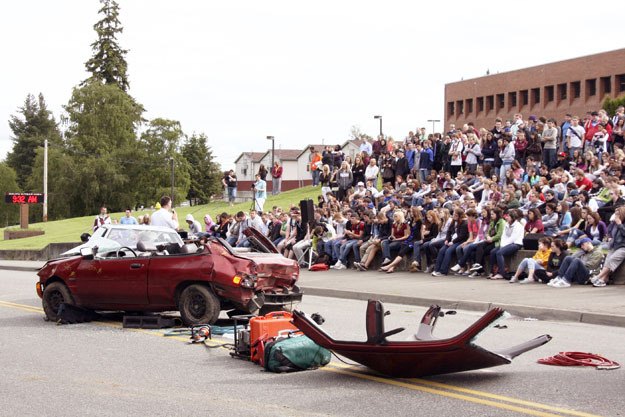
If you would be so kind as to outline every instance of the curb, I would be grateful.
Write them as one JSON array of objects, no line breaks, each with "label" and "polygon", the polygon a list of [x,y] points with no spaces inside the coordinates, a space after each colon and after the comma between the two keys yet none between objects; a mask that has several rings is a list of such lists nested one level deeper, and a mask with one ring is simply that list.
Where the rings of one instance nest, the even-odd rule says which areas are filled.
[{"label": "curb", "polygon": [[24,271],[29,272],[35,272],[39,271],[40,267],[20,266],[16,266],[0,265],[0,270]]},{"label": "curb", "polygon": [[529,317],[544,320],[550,320],[619,327],[625,327],[625,316],[557,309],[511,304],[503,304],[465,300],[455,300],[432,298],[425,298],[376,293],[339,290],[324,288],[302,287],[306,295],[361,300],[378,299],[386,303],[413,305],[428,307],[434,303],[448,309],[460,309],[472,311],[485,312],[494,307],[502,308],[512,315],[520,317]]}]

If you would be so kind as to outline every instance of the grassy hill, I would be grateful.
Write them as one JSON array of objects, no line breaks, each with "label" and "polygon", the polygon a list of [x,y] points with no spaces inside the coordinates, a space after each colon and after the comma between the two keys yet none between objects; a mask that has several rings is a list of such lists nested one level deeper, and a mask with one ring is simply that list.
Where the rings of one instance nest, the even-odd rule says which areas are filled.
[{"label": "grassy hill", "polygon": [[[30,228],[46,231],[44,235],[21,239],[7,240],[0,240],[0,250],[31,249],[41,249],[50,243],[67,242],[79,242],[81,234],[86,232],[91,233],[91,229],[95,215],[55,221],[30,224]],[[186,207],[176,207],[178,217],[182,228],[186,229],[185,216],[190,213],[201,223],[205,214],[209,214],[215,219],[221,212],[235,213],[240,210],[248,212],[251,207],[251,202],[239,203],[230,208],[226,201],[217,201],[205,205]],[[291,205],[298,205],[300,200],[310,198],[316,202],[320,191],[320,187],[309,186],[281,193],[276,196],[269,195],[264,207],[266,211],[275,206],[279,206],[287,210]],[[145,214],[152,214],[151,209],[132,213],[136,217]],[[112,219],[120,219],[124,213],[110,213]],[[4,229],[0,229],[0,237],[4,236]]]}]

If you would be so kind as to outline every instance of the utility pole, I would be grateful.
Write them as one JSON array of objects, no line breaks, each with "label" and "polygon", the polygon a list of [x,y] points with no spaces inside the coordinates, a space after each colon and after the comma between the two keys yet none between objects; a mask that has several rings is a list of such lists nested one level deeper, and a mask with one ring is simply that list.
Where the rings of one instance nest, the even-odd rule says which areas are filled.
[{"label": "utility pole", "polygon": [[173,157],[170,157],[171,167],[171,192],[172,208],[174,205],[174,189],[175,181],[174,162],[175,162]]},{"label": "utility pole", "polygon": [[47,222],[48,216],[48,140],[47,137],[44,141],[44,155],[43,178],[43,218],[43,222]]}]

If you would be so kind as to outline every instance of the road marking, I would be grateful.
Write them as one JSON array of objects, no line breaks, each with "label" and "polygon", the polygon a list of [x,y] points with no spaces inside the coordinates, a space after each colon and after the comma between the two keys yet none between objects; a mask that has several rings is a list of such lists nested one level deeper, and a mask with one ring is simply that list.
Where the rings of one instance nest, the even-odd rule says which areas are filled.
[{"label": "road marking", "polygon": [[14,308],[26,311],[33,312],[42,313],[43,309],[38,307],[21,304],[11,303],[13,302],[4,301],[0,300],[0,305],[11,308]]},{"label": "road marking", "polygon": [[[321,369],[326,371],[352,376],[358,378],[395,386],[460,400],[487,406],[539,417],[560,417],[563,415],[593,417],[600,417],[596,415],[569,410],[536,403],[527,402],[508,397],[492,395],[497,397],[501,400],[513,403],[518,402],[525,403],[530,406],[558,412],[560,414],[555,414],[547,412],[489,400],[437,389],[418,384],[417,380],[403,380],[391,379],[338,368],[333,364]],[[461,390],[459,387],[448,386],[448,389]],[[490,393],[484,393],[484,397],[489,397]],[[474,391],[478,396],[479,391]]]},{"label": "road marking", "polygon": [[[547,405],[500,395],[417,378],[407,379],[392,379],[364,373],[350,365],[333,362],[321,370],[404,388],[492,407],[513,411],[528,415],[543,417],[557,417],[563,415],[579,417],[601,417],[597,415]],[[143,329],[124,329],[153,336],[187,342],[191,339],[181,336],[167,336],[161,332]],[[0,300],[0,306],[9,307],[35,313],[43,313],[42,308]],[[101,326],[123,329],[121,323],[110,321],[95,321],[94,324]],[[207,340],[205,344],[216,347],[222,345],[223,343]],[[539,409],[555,412],[560,414],[553,414]],[[521,407],[522,406],[535,408],[534,409]],[[223,339],[229,342],[231,340]]]}]

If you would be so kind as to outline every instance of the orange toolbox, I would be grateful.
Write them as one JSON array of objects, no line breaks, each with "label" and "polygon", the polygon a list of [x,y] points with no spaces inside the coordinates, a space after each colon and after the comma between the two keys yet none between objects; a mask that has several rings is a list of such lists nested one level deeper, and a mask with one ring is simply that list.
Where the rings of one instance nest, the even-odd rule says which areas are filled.
[{"label": "orange toolbox", "polygon": [[291,323],[292,315],[290,312],[282,311],[271,312],[265,315],[251,318],[249,323],[250,329],[250,345],[251,361],[258,363],[263,359],[264,353],[264,345],[267,340],[278,336],[279,334],[294,331],[300,331]]}]

